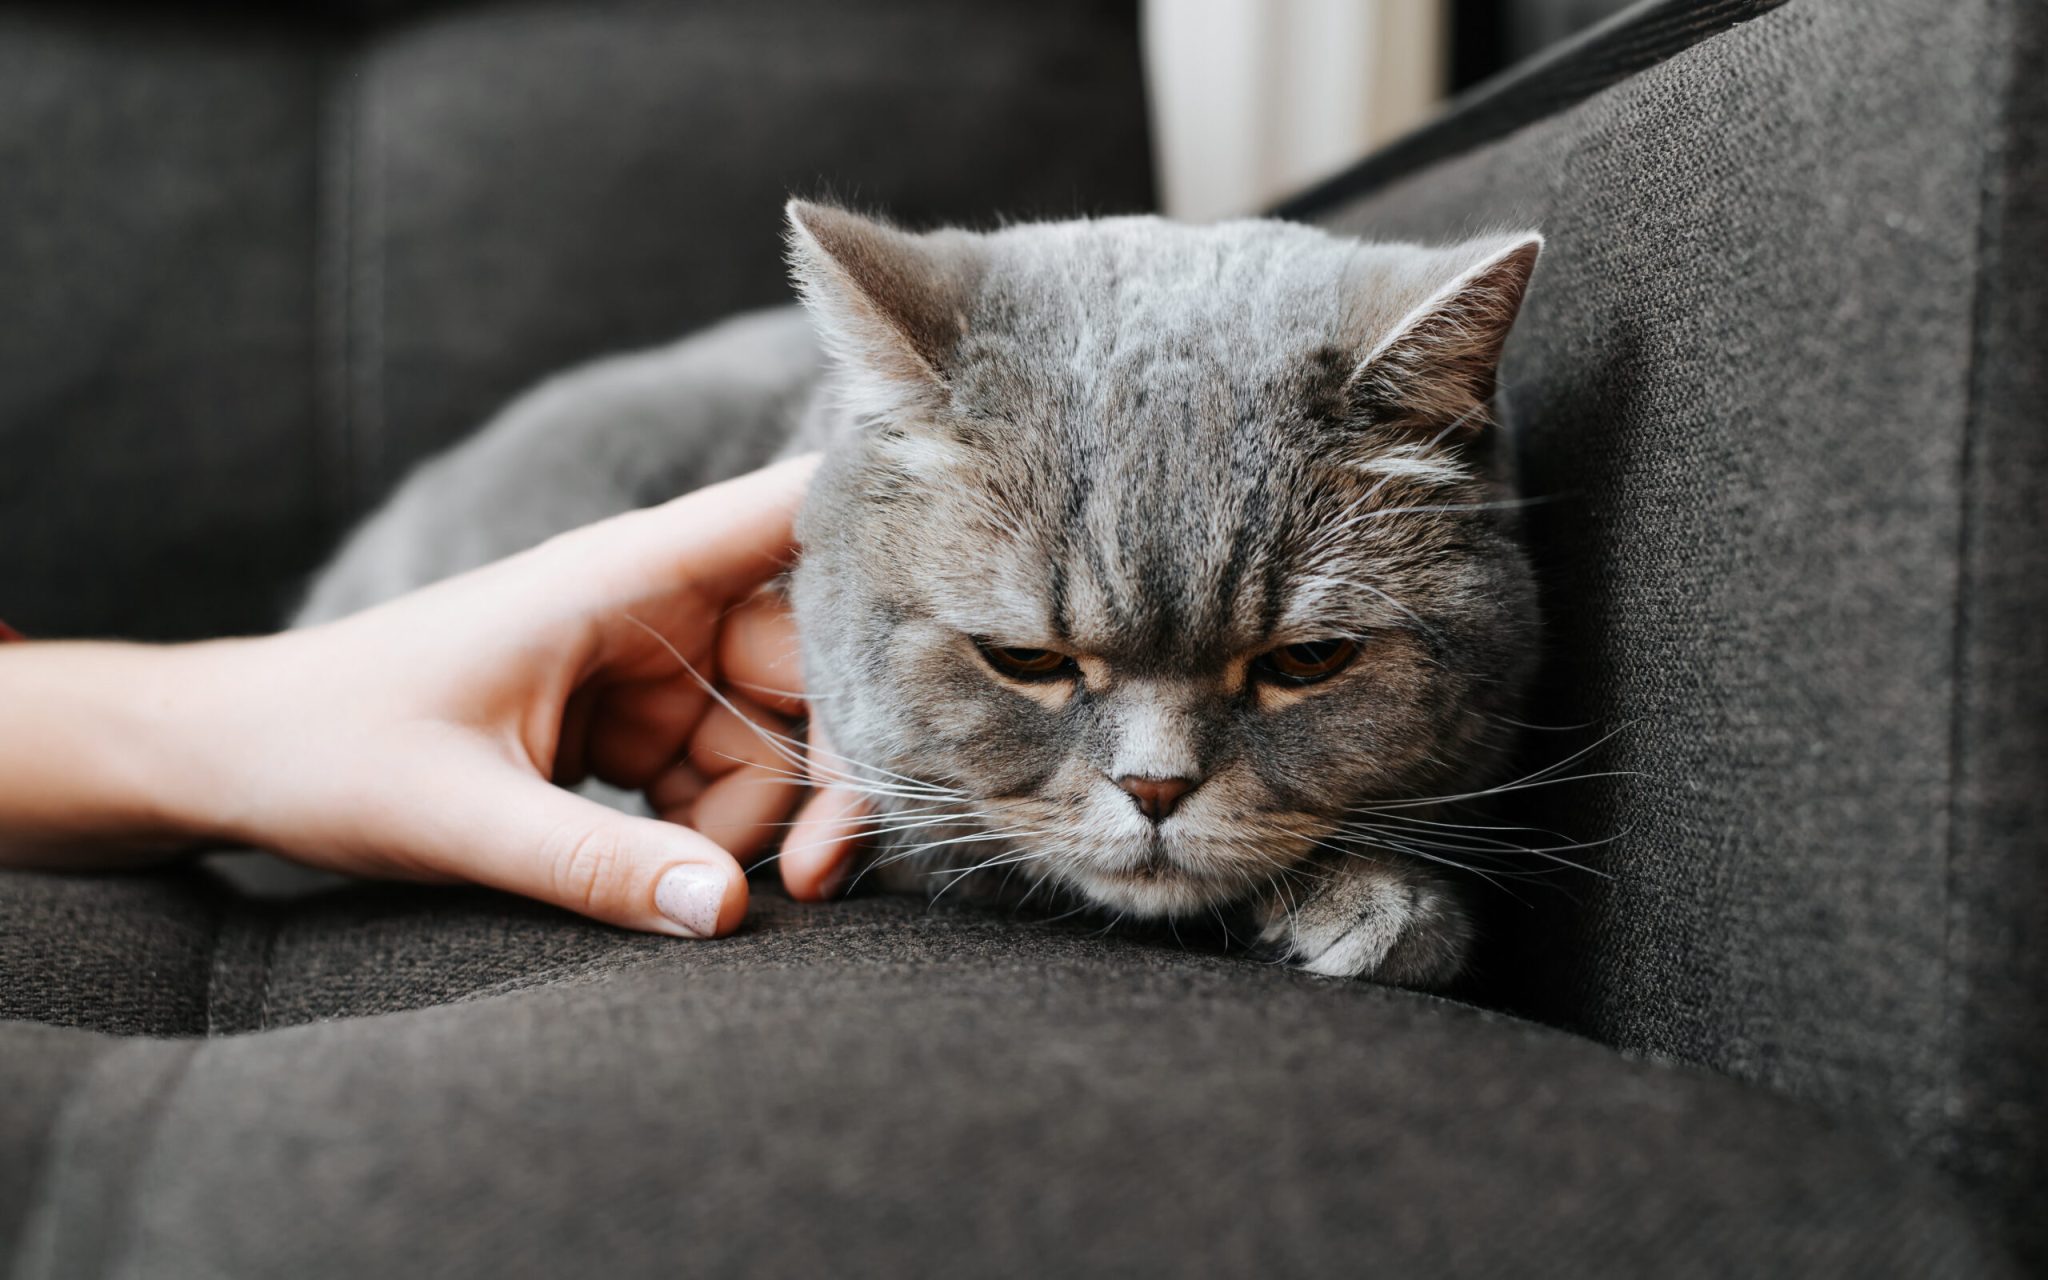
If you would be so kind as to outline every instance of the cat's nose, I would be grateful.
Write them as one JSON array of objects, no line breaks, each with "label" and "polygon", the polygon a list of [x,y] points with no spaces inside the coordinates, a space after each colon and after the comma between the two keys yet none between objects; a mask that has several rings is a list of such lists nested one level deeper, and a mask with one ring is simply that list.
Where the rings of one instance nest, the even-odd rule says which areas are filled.
[{"label": "cat's nose", "polygon": [[1147,777],[1132,775],[1117,779],[1117,785],[1135,800],[1141,812],[1155,824],[1162,822],[1173,812],[1183,797],[1198,785],[1195,779],[1183,777]]}]

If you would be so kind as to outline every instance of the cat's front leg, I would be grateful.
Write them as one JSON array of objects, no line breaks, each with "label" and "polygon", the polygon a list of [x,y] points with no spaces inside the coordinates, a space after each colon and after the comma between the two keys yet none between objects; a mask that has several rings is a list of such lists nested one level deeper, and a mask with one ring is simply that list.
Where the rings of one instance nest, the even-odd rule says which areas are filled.
[{"label": "cat's front leg", "polygon": [[1302,876],[1278,885],[1258,903],[1260,942],[1309,972],[1336,977],[1361,977],[1400,986],[1435,987],[1449,983],[1462,970],[1471,941],[1471,925],[1455,889],[1430,873],[1398,861],[1348,856],[1319,861]]}]

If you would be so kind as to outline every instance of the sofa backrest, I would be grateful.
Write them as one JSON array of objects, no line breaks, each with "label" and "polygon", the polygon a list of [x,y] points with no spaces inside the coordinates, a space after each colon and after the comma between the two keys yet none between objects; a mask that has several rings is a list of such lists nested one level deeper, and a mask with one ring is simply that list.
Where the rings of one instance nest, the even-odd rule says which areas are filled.
[{"label": "sofa backrest", "polygon": [[783,300],[780,205],[790,193],[833,193],[914,223],[1146,209],[1153,193],[1134,4],[958,5],[945,0],[575,0],[466,4],[357,0],[323,5],[0,5],[0,615],[31,634],[177,637],[262,628],[276,623],[294,585],[349,523],[419,457],[459,437],[534,379],[592,355],[662,341],[733,311]]},{"label": "sofa backrest", "polygon": [[[1712,7],[1748,20],[1700,41],[1699,6],[1665,4],[1477,103],[1293,207],[1343,231],[1434,240],[1479,227],[1540,225],[1550,241],[1505,363],[1523,462],[1553,650],[1537,722],[1589,730],[1531,733],[1530,769],[1615,730],[1582,770],[1631,773],[1515,793],[1517,818],[1606,846],[1579,853],[1611,878],[1565,877],[1568,893],[1516,885],[1532,907],[1501,899],[1488,994],[1628,1048],[1699,1062],[1830,1104],[2003,1197],[2017,1224],[2048,1177],[2048,784],[2048,530],[2048,202],[2041,179],[2048,128],[2048,12],[2031,0],[1793,0]],[[1655,38],[1691,46],[1603,88],[1618,50],[1640,58]]]}]

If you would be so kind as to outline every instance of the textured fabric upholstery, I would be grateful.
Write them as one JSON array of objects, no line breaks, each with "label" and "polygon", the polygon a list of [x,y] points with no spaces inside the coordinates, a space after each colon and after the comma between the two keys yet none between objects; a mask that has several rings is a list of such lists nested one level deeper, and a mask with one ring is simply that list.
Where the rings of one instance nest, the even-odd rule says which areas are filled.
[{"label": "textured fabric upholstery", "polygon": [[377,1273],[480,1275],[1329,1274],[1579,1275],[1684,1266],[1703,1274],[1997,1275],[1999,1265],[1940,1187],[1849,1128],[1714,1076],[1628,1060],[1587,1041],[1449,1003],[1146,942],[891,898],[807,908],[768,896],[749,933],[700,947],[633,937],[465,893],[367,893],[296,916],[265,942],[220,950],[212,1012],[217,1038],[134,1039],[26,1025],[0,1026],[0,1096],[42,1174],[0,1205],[0,1229],[14,1217],[20,1276],[348,1276]]},{"label": "textured fabric upholstery", "polygon": [[[480,891],[363,887],[285,902],[247,898],[201,868],[129,877],[0,876],[0,1272],[20,1276],[784,1274],[1997,1275],[2048,1259],[2033,1213],[2043,1184],[2043,661],[2044,156],[2043,17],[2024,0],[1793,0],[1711,8],[1754,20],[1711,34],[1657,4],[1594,51],[1498,89],[1290,210],[1345,228],[1439,239],[1477,225],[1537,221],[1552,238],[1505,374],[1516,406],[1554,648],[1539,722],[1591,728],[1537,734],[1531,768],[1620,728],[1585,767],[1636,773],[1519,793],[1511,814],[1588,840],[1603,873],[1496,897],[1472,998],[1508,1011],[1322,980],[1160,939],[885,898],[803,908],[762,889],[745,933],[704,945],[627,935]],[[919,217],[1144,200],[1129,12],[976,8],[1016,27],[973,68],[874,64],[863,26],[799,6],[362,4],[320,29],[155,29],[0,15],[0,153],[29,167],[0,249],[36,266],[0,313],[78,324],[79,350],[32,325],[0,327],[0,455],[60,462],[36,480],[0,469],[0,595],[37,601],[28,629],[183,631],[256,624],[333,523],[535,371],[773,293],[773,242],[743,248],[793,173],[874,155],[858,194]],[[764,78],[788,95],[842,94],[682,178],[656,166],[668,93],[710,113]],[[1021,130],[1077,129],[1069,160],[1032,170],[1009,135],[947,169],[913,128],[992,119]],[[652,39],[696,17],[761,57],[700,96],[663,66],[711,67],[709,44]],[[958,73],[1007,104],[921,112],[914,87]],[[270,134],[243,96],[293,93],[321,124]],[[61,102],[114,67],[121,88],[48,146]],[[873,92],[895,131],[815,141],[799,126],[849,130]],[[879,7],[939,50],[937,6]],[[740,194],[714,217],[693,204],[717,174]],[[122,499],[86,526],[77,484]],[[760,128],[767,108],[718,116],[715,133]],[[157,182],[121,219],[123,180]]]},{"label": "textured fabric upholstery", "polygon": [[[1427,238],[1455,225],[1541,224],[1551,240],[1503,374],[1521,417],[1525,488],[1551,499],[1531,512],[1554,651],[1540,722],[1617,731],[1592,766],[1635,774],[1523,792],[1515,816],[1583,839],[1618,838],[1586,855],[1611,877],[1502,911],[1491,997],[1610,1042],[1713,1066],[1861,1116],[1897,1145],[1942,1163],[1994,1198],[2048,1261],[2039,1208],[2048,1179],[2048,949],[2030,924],[2048,917],[2048,711],[2042,674],[2048,670],[2044,274],[2042,7],[2000,0],[1912,3],[1795,0],[1568,110],[1489,143],[1430,158],[1428,135],[1413,141],[1407,171],[1330,184],[1316,216],[1345,230]],[[1556,761],[1590,735],[1541,735],[1529,767]]]}]

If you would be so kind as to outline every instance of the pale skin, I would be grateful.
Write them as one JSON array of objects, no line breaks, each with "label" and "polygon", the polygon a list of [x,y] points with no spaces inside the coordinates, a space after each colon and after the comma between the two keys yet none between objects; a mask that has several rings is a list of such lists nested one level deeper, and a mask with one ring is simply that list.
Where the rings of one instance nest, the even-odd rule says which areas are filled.
[{"label": "pale skin", "polygon": [[[769,734],[790,735],[804,708],[793,627],[780,599],[763,589],[796,554],[790,524],[816,459],[806,457],[569,533],[529,551],[325,626],[271,636],[171,646],[58,642],[0,645],[0,866],[73,869],[144,865],[219,845],[259,846],[313,867],[373,878],[481,884],[524,895],[621,927],[695,938],[732,932],[748,910],[744,865],[781,840],[780,878],[796,899],[825,900],[842,887],[860,828],[860,800],[840,790],[810,790]],[[647,794],[660,819],[630,817],[555,785],[591,777]],[[717,687],[724,706],[690,670]]]}]

